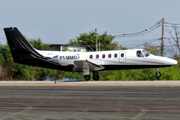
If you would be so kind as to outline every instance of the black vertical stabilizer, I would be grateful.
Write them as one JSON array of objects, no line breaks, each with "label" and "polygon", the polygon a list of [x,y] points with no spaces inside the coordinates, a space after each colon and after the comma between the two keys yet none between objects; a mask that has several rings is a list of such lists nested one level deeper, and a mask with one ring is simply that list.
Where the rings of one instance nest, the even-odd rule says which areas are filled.
[{"label": "black vertical stabilizer", "polygon": [[14,62],[19,63],[20,63],[25,60],[33,59],[37,57],[39,57],[37,58],[44,57],[38,53],[33,47],[25,38],[18,29],[14,27],[15,28],[4,28],[4,29],[7,39],[12,55],[14,60]]},{"label": "black vertical stabilizer", "polygon": [[42,67],[55,69],[68,71],[72,71],[72,70],[74,66],[62,66],[59,64],[49,61],[50,58],[42,56],[42,55],[38,53],[36,49],[29,43],[21,33],[16,27],[10,28],[4,28],[4,29],[7,39],[13,58],[15,63],[16,62],[17,63],[29,65]]}]

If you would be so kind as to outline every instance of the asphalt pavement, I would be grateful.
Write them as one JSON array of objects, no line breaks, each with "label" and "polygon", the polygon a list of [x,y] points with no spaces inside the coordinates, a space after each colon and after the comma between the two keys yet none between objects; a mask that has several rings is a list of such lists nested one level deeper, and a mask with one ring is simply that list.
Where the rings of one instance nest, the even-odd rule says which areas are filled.
[{"label": "asphalt pavement", "polygon": [[180,87],[176,86],[0,86],[0,120],[180,120]]}]

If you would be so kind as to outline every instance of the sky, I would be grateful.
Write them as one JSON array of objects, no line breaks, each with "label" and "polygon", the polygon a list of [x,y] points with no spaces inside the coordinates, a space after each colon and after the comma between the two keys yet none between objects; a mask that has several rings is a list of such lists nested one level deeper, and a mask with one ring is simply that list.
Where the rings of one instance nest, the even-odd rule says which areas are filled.
[{"label": "sky", "polygon": [[[34,39],[41,38],[42,42],[48,44],[64,44],[68,43],[70,39],[74,39],[82,33],[89,33],[89,31],[94,31],[97,27],[97,33],[102,34],[107,31],[108,34],[115,35],[120,35],[124,33],[128,34],[131,33],[135,33],[146,29],[152,26],[164,18],[166,22],[171,23],[175,23],[180,24],[180,13],[179,15],[180,7],[180,0],[0,0],[0,40],[1,44],[6,44],[6,38],[4,34],[3,28],[8,27],[17,27],[21,32],[24,35],[29,39]],[[143,43],[152,41],[152,39],[161,38],[162,29],[160,25],[157,29],[144,35],[131,37],[117,37],[113,40],[124,46],[131,47],[135,48],[142,47]],[[171,29],[171,27],[165,27],[165,37],[170,36],[166,29]],[[156,40],[155,44],[160,45],[160,41]]]}]

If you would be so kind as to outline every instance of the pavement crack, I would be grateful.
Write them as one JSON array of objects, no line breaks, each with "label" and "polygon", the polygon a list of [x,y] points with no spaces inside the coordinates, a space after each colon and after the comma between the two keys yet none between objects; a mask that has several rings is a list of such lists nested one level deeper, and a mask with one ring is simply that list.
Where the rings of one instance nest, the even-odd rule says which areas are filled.
[{"label": "pavement crack", "polygon": [[132,118],[128,120],[139,120],[139,118],[140,118],[144,115],[146,114],[147,110],[146,108],[140,107],[141,108],[141,112]]}]

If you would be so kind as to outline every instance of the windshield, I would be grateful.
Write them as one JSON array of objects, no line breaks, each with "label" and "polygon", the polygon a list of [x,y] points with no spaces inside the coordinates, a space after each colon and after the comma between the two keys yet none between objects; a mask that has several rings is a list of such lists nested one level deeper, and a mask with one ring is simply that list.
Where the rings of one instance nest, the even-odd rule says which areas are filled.
[{"label": "windshield", "polygon": [[152,53],[147,52],[149,51],[143,50],[142,51],[140,50],[137,51],[137,56],[140,57],[147,57]]},{"label": "windshield", "polygon": [[143,54],[147,57],[152,53],[147,52],[149,51],[143,50],[142,49]]}]

